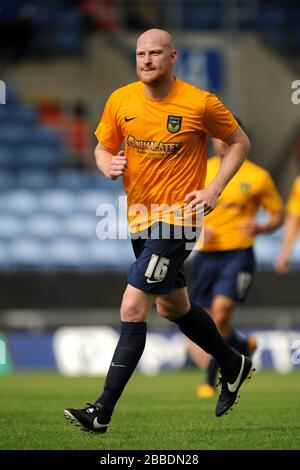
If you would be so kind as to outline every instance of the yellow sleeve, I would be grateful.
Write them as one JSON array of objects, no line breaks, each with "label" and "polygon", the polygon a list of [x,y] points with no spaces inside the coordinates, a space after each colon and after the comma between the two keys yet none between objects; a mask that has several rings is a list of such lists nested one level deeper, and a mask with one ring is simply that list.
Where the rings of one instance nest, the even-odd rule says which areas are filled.
[{"label": "yellow sleeve", "polygon": [[206,100],[206,106],[205,113],[203,119],[203,123],[204,129],[210,136],[224,140],[234,132],[238,126],[237,122],[232,114],[214,94],[208,92]]},{"label": "yellow sleeve", "polygon": [[284,209],[284,205],[282,200],[272,178],[268,172],[266,172],[264,177],[262,181],[262,190],[260,193],[260,202],[262,207],[268,211],[273,213],[278,212]]},{"label": "yellow sleeve", "polygon": [[110,149],[113,153],[117,153],[123,140],[123,137],[120,122],[118,118],[118,102],[116,99],[116,92],[114,92],[109,98],[106,104],[99,124],[95,132],[95,134],[99,142],[104,146]]},{"label": "yellow sleeve", "polygon": [[294,215],[298,217],[300,217],[300,176],[298,177],[297,177],[293,185],[292,190],[289,197],[287,205],[287,212],[292,215]]}]

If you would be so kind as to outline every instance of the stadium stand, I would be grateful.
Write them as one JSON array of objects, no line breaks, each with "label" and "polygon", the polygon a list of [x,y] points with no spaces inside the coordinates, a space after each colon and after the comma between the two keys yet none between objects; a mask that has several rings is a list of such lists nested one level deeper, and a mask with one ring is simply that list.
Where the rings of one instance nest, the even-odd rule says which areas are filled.
[{"label": "stadium stand", "polygon": [[[85,0],[70,2],[59,0],[32,0],[25,2],[18,0],[3,0],[0,15],[0,30],[5,38],[9,34],[10,41],[9,56],[18,59],[28,55],[74,55],[83,53],[85,40],[90,31],[117,31],[125,27],[136,30],[154,27],[153,20],[162,27],[167,27],[171,17],[173,27],[187,31],[219,31],[225,28],[242,32],[253,31],[259,33],[264,40],[278,51],[284,51],[290,54],[297,54],[300,48],[299,20],[300,14],[300,4],[295,0],[288,0],[284,2],[277,0],[271,2],[246,0],[231,2],[224,0],[186,0],[178,1],[178,10],[183,14],[179,15],[173,5],[173,0],[141,2],[137,0],[112,2],[108,0]],[[9,51],[0,48],[0,55],[7,55]]]},{"label": "stadium stand", "polygon": [[[95,214],[99,203],[116,205],[118,195],[122,194],[121,181],[112,182],[105,179],[96,171],[66,167],[66,143],[60,124],[60,107],[49,98],[49,106],[54,105],[54,114],[46,119],[46,111],[32,104],[23,104],[19,91],[10,86],[7,91],[7,105],[0,108],[0,271],[29,269],[40,270],[55,269],[78,270],[99,269],[126,270],[132,256],[129,240],[97,240],[96,228],[100,218]],[[58,0],[41,2],[35,0],[26,3],[32,5],[30,20],[33,28],[30,45],[31,54],[47,52],[47,56],[81,52],[85,35],[82,21],[85,16],[97,15],[92,1],[76,2],[72,5]],[[281,42],[282,47],[299,34],[298,29],[299,5],[294,2],[257,2],[254,9],[253,2],[245,1],[235,2],[236,13],[230,21],[230,26],[235,20],[235,26],[242,31],[259,31],[263,37]],[[190,1],[182,2],[182,22],[179,26],[185,30],[201,30],[216,31],[226,26],[227,3],[221,0],[200,2]],[[255,249],[261,269],[273,269],[273,260],[278,252],[281,241],[282,231],[270,235],[258,237]],[[120,8],[125,7],[122,2],[115,3],[104,1],[110,18]],[[97,20],[97,29],[117,29],[120,25],[113,21],[111,26]],[[10,7],[9,18],[18,18],[20,2],[14,2],[14,8]],[[293,261],[295,267],[300,264],[299,242],[295,247]],[[123,216],[116,226],[126,233],[126,221]],[[5,15],[7,10],[3,9],[0,15],[0,22],[8,21]],[[126,13],[122,15],[114,15],[126,23]],[[294,48],[300,47],[299,41],[295,41]],[[289,35],[285,34],[288,25]],[[50,126],[52,117],[55,122]],[[5,2],[7,9],[10,2]]]},{"label": "stadium stand", "polygon": [[[106,180],[96,171],[65,168],[64,153],[64,143],[58,128],[46,126],[39,123],[37,107],[19,104],[0,107],[0,190],[0,271],[49,270],[99,270],[125,271],[133,257],[129,240],[98,240],[96,233],[97,224],[111,206],[117,210],[118,196],[122,194],[121,181],[113,182]],[[255,249],[259,265],[263,269],[273,269],[273,261],[280,248],[282,230],[270,235],[258,237]],[[125,214],[115,224],[115,228],[127,234]],[[293,260],[295,266],[300,262],[300,245],[297,243]],[[100,203],[106,205],[96,215],[96,210]],[[265,216],[261,212],[258,217]]]},{"label": "stadium stand", "polygon": [[9,103],[0,108],[0,271],[61,270],[125,269],[130,259],[130,249],[129,240],[121,241],[119,248],[109,240],[97,240],[96,229],[99,219],[96,215],[96,209],[100,203],[111,204],[116,207],[117,198],[121,191],[121,182],[114,183],[107,181],[96,171],[71,169],[66,168],[64,136],[57,127],[45,125],[39,121],[39,111],[37,106],[23,104],[18,97],[13,104]]}]

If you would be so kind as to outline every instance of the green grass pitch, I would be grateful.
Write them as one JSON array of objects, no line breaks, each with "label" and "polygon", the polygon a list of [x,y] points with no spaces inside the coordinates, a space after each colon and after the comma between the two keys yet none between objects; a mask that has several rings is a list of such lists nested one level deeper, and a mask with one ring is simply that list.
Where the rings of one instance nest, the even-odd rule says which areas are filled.
[{"label": "green grass pitch", "polygon": [[239,403],[229,415],[219,418],[214,417],[216,397],[209,399],[198,399],[195,394],[195,388],[202,378],[194,368],[177,372],[166,372],[156,376],[149,377],[135,373],[117,406],[108,432],[103,435],[85,433],[64,419],[63,411],[64,407],[83,407],[86,401],[93,401],[102,387],[103,379],[86,377],[76,378],[67,378],[54,373],[17,373],[0,377],[1,400],[0,405],[0,449],[44,449],[151,450],[254,449],[300,449],[300,373],[296,372],[286,375],[280,375],[273,372],[257,372],[249,383],[242,386]]}]

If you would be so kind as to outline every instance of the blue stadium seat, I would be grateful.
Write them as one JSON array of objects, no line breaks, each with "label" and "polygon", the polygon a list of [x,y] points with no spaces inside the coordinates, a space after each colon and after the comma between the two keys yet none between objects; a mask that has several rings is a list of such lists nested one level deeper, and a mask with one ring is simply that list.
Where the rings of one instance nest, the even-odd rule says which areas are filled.
[{"label": "blue stadium seat", "polygon": [[69,29],[63,29],[56,31],[54,38],[54,46],[57,51],[63,53],[76,53],[80,51],[82,46],[82,35],[80,31],[67,28]]},{"label": "blue stadium seat", "polygon": [[210,0],[205,2],[186,2],[183,7],[183,27],[189,29],[216,29],[221,27],[224,16],[224,7],[223,2]]},{"label": "blue stadium seat", "polygon": [[89,179],[86,172],[78,170],[64,170],[57,174],[55,182],[55,186],[61,188],[77,191],[87,189],[89,188]]},{"label": "blue stadium seat", "polygon": [[55,267],[63,269],[85,269],[88,265],[88,260],[86,254],[86,244],[71,239],[63,238],[49,244],[48,252],[47,255]]},{"label": "blue stadium seat", "polygon": [[116,240],[100,240],[96,239],[98,240],[93,241],[87,245],[87,252],[86,254],[90,267],[95,268],[109,269],[114,270],[118,270],[120,265],[117,251],[116,250]]},{"label": "blue stadium seat", "polygon": [[0,211],[18,215],[21,216],[28,216],[32,213],[36,211],[39,205],[37,195],[33,192],[26,190],[12,190],[7,192],[3,194],[1,204]]},{"label": "blue stadium seat", "polygon": [[62,12],[61,6],[57,0],[45,0],[39,2],[39,7],[36,11],[33,17],[33,22],[36,27],[40,26],[42,30],[43,29],[50,25],[53,25]]},{"label": "blue stadium seat", "polygon": [[72,29],[80,29],[81,21],[81,16],[79,12],[68,10],[63,10],[65,11],[61,11],[60,15],[56,18],[55,26],[62,29],[62,30],[67,28]]},{"label": "blue stadium seat", "polygon": [[24,106],[14,106],[14,108],[12,108],[11,113],[10,119],[15,122],[19,122],[28,125],[32,126],[36,124],[38,120],[38,111],[37,107],[33,106],[26,106],[22,105]]},{"label": "blue stadium seat", "polygon": [[6,84],[6,102],[8,105],[13,104],[17,105],[20,102],[19,89],[17,85],[11,82]]},{"label": "blue stadium seat", "polygon": [[129,238],[125,240],[116,240],[117,242],[116,250],[119,258],[119,262],[121,267],[123,270],[127,270],[130,264],[134,262],[136,258],[135,258],[134,254],[130,240],[130,238]]},{"label": "blue stadium seat", "polygon": [[22,125],[31,126],[37,123],[38,116],[38,112],[37,108],[33,106],[23,105],[18,105],[14,104],[14,105],[7,104],[6,106],[0,106],[0,124],[1,126],[6,123],[8,123],[11,125]]},{"label": "blue stadium seat", "polygon": [[117,211],[116,202],[116,198],[109,192],[104,190],[100,190],[90,190],[78,192],[78,208],[80,211],[85,212],[92,214],[96,214],[97,207],[101,204],[109,204],[113,206]]},{"label": "blue stadium seat", "polygon": [[77,199],[73,192],[61,189],[52,189],[47,191],[43,191],[40,195],[39,202],[40,200],[40,211],[45,213],[50,212],[48,213],[66,216],[73,212],[78,211],[77,203]]},{"label": "blue stadium seat", "polygon": [[38,171],[33,170],[29,171],[24,171],[19,174],[18,184],[21,188],[33,190],[37,190],[39,191],[49,189],[54,186],[54,179],[55,181],[54,175],[49,172],[43,171]]},{"label": "blue stadium seat", "polygon": [[106,240],[97,240],[92,242],[87,245],[87,258],[91,266],[95,268],[110,269],[116,271],[126,271],[130,264],[134,259],[132,249],[129,240],[112,240],[108,239]]},{"label": "blue stadium seat", "polygon": [[28,134],[28,127],[23,125],[18,124],[18,125],[6,123],[0,126],[0,138],[1,146],[4,145],[18,145],[23,142],[26,141]]},{"label": "blue stadium seat", "polygon": [[0,124],[2,125],[7,119],[8,115],[8,111],[7,111],[9,107],[9,105],[4,105],[6,106],[0,106]]},{"label": "blue stadium seat", "polygon": [[0,241],[8,241],[18,237],[24,232],[23,228],[23,224],[19,218],[15,217],[10,214],[6,214],[0,213]]},{"label": "blue stadium seat", "polygon": [[32,38],[31,45],[33,52],[40,53],[44,52],[48,55],[52,53],[67,53],[80,51],[82,44],[82,39],[81,16],[80,12],[65,8],[58,2],[53,1],[52,4],[42,3],[33,18],[35,29],[34,28],[35,33]]},{"label": "blue stadium seat", "polygon": [[11,255],[7,244],[3,243],[0,240],[0,271],[5,271],[12,268],[13,267],[13,263]]},{"label": "blue stadium seat", "polygon": [[45,245],[38,241],[31,239],[23,238],[21,239],[17,239],[10,244],[11,259],[14,266],[21,269],[26,269],[30,268],[41,269],[48,267],[49,263],[47,259],[47,249],[45,249]]},{"label": "blue stadium seat", "polygon": [[[9,190],[15,187],[16,187],[17,183],[16,182],[16,177],[14,173],[6,171],[0,171],[0,189],[1,193],[3,191]],[[1,148],[0,150],[0,156],[1,154]],[[1,160],[1,156],[0,158]]]},{"label": "blue stadium seat", "polygon": [[68,10],[64,10],[55,18],[55,35],[53,35],[53,42],[52,44],[53,48],[56,52],[67,53],[76,53],[80,51],[82,47],[83,33],[82,29],[81,16],[79,12]]},{"label": "blue stadium seat", "polygon": [[61,148],[62,142],[62,137],[61,133],[57,130],[49,127],[45,127],[39,126],[27,131],[27,139],[28,143],[34,146],[40,145],[49,147],[54,148],[58,150]]},{"label": "blue stadium seat", "polygon": [[118,178],[117,180],[110,180],[104,177],[100,172],[96,171],[97,172],[91,172],[89,175],[90,183],[90,187],[93,188],[106,189],[113,193],[120,192],[123,190],[122,182],[122,178]]},{"label": "blue stadium seat", "polygon": [[17,154],[17,163],[20,169],[32,169],[53,170],[57,170],[63,163],[62,159],[62,155],[52,148],[45,145],[30,145],[32,146],[27,146],[19,151]]},{"label": "blue stadium seat", "polygon": [[63,232],[62,225],[60,221],[56,218],[48,214],[33,214],[26,222],[24,225],[25,236],[29,238],[33,238],[43,240],[52,240],[60,236]]},{"label": "blue stadium seat", "polygon": [[15,157],[14,159],[15,154],[12,148],[11,147],[6,145],[7,146],[0,147],[0,170],[11,171],[16,167]]},{"label": "blue stadium seat", "polygon": [[73,214],[64,220],[62,228],[66,236],[72,238],[85,241],[94,240],[96,239],[96,231],[97,221],[96,217],[91,216],[84,214]]}]

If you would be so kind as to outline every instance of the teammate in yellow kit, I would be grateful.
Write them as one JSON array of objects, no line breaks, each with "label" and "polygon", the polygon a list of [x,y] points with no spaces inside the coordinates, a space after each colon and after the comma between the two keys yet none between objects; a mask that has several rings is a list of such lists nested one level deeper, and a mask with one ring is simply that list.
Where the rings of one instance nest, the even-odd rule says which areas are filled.
[{"label": "teammate in yellow kit", "polygon": [[[251,356],[256,346],[255,338],[251,337],[246,338],[231,326],[231,320],[234,309],[237,303],[245,299],[252,283],[255,270],[255,261],[252,247],[257,234],[270,232],[280,226],[283,220],[283,204],[270,175],[266,170],[248,160],[246,160],[219,197],[217,205],[214,211],[205,217],[204,245],[194,258],[194,271],[191,296],[193,302],[204,307],[211,315],[218,327],[220,332],[227,340],[231,346],[247,356]],[[208,186],[217,173],[223,155],[226,150],[226,144],[217,139],[213,139],[213,144],[217,155],[208,160],[206,182]],[[197,388],[197,395],[201,397],[208,397],[213,396],[218,366],[215,360],[211,359],[208,365],[205,383]],[[263,225],[258,225],[255,220],[255,214],[261,206],[271,214],[268,222]],[[204,360],[198,347],[190,342],[190,356],[199,361]]]},{"label": "teammate in yellow kit", "polygon": [[[248,139],[232,115],[213,94],[198,89],[175,77],[172,70],[177,58],[177,52],[174,48],[172,36],[166,31],[152,29],[142,34],[137,41],[136,57],[138,81],[116,90],[107,101],[96,135],[99,141],[95,152],[97,167],[107,178],[112,179],[122,176],[128,204],[128,219],[136,261],[131,266],[128,275],[128,282],[121,305],[121,334],[108,371],[103,391],[95,402],[82,409],[66,408],[65,416],[81,425],[85,430],[102,433],[106,432],[114,409],[144,350],[146,335],[146,320],[151,307],[155,302],[159,314],[165,318],[176,323],[184,334],[216,358],[223,373],[222,389],[216,408],[216,416],[221,416],[234,405],[240,387],[250,373],[252,365],[251,360],[230,347],[219,333],[213,321],[203,309],[190,303],[182,267],[184,261],[191,252],[189,236],[193,230],[186,230],[187,227],[198,227],[196,206],[202,205],[206,214],[214,209],[218,197],[247,156],[250,146]],[[228,146],[218,173],[210,185],[203,190],[206,172],[206,146],[208,134],[222,139]],[[119,151],[121,143],[125,142],[125,154]],[[192,217],[187,219],[181,215],[192,211]],[[153,211],[153,206],[159,206],[159,210]],[[194,233],[194,245],[197,240]]]},{"label": "teammate in yellow kit", "polygon": [[288,202],[287,207],[287,214],[285,222],[285,227],[281,251],[275,263],[275,268],[279,273],[284,274],[288,272],[289,266],[289,262],[292,255],[292,251],[294,243],[296,239],[300,229],[300,174],[295,180],[293,186]]}]

